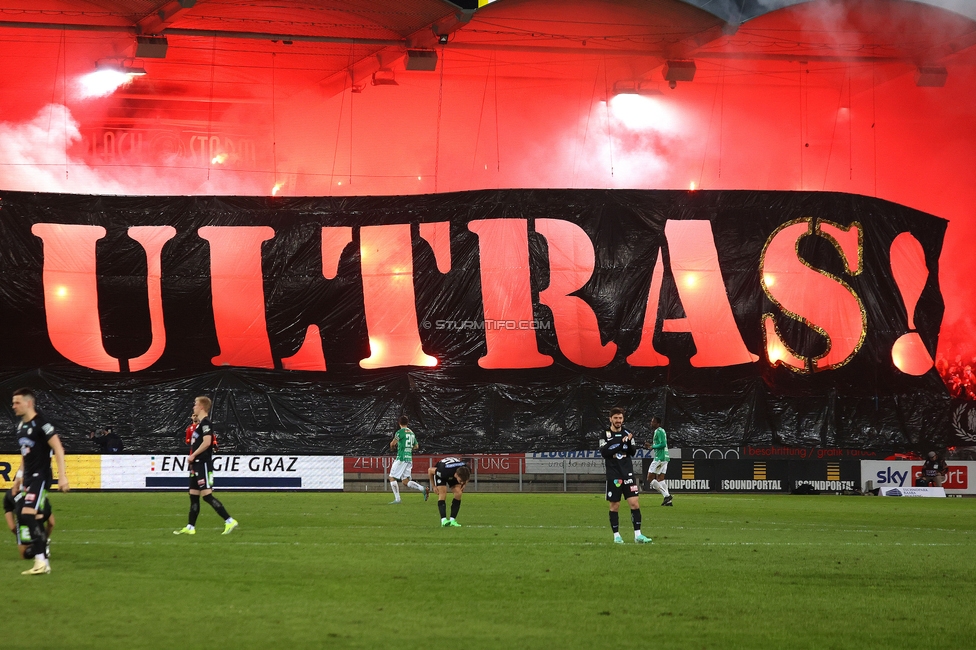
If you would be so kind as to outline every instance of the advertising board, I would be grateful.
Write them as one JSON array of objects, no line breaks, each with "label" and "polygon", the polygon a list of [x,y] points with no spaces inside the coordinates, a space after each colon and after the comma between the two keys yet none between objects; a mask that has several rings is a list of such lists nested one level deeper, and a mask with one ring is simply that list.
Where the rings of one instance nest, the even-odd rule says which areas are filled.
[{"label": "advertising board", "polygon": [[[893,487],[902,488],[915,487],[915,481],[921,473],[922,465],[921,461],[861,461],[861,480],[863,489],[873,489]],[[976,461],[948,461],[948,469],[943,486],[947,494],[976,494],[976,486],[969,482],[968,478],[970,470],[976,472]]]},{"label": "advertising board", "polygon": [[[290,456],[248,455],[244,456],[220,455],[214,461],[215,488],[221,490],[245,489],[292,490],[341,490],[343,486],[343,459],[339,456]],[[103,455],[101,459],[101,488],[132,490],[157,489],[172,489],[185,490],[190,486],[186,455]]]}]

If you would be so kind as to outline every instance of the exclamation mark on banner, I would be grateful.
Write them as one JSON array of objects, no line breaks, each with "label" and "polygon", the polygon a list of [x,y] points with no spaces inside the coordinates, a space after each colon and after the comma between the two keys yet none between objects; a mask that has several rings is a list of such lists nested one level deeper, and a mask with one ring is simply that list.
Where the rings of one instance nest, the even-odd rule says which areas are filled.
[{"label": "exclamation mark on banner", "polygon": [[921,338],[915,329],[914,312],[928,278],[929,271],[926,265],[923,248],[916,238],[906,231],[897,236],[892,243],[890,250],[890,259],[893,276],[901,294],[906,308],[909,332],[899,337],[893,345],[891,353],[894,365],[904,373],[917,376],[923,375],[933,367],[933,361]]}]

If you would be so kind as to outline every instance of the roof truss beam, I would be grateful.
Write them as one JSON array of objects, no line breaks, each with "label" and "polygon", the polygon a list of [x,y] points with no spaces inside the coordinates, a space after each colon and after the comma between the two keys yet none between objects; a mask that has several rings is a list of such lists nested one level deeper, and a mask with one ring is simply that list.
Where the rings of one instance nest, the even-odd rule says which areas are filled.
[{"label": "roof truss beam", "polygon": [[137,21],[136,25],[137,33],[143,35],[160,35],[162,31],[195,5],[196,0],[171,0],[158,6],[154,11]]}]

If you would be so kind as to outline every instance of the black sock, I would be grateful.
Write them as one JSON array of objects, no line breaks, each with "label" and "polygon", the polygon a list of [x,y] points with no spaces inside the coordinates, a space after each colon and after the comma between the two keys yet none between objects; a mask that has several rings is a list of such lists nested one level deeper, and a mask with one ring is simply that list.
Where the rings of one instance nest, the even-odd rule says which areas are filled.
[{"label": "black sock", "polygon": [[639,531],[641,528],[642,519],[640,509],[631,509],[631,515],[633,526],[635,531]]},{"label": "black sock", "polygon": [[190,497],[190,507],[188,519],[188,526],[195,526],[196,521],[200,511],[200,496],[191,494]]},{"label": "black sock", "polygon": [[32,540],[32,551],[34,556],[46,553],[46,535],[41,521],[33,517],[31,530]]},{"label": "black sock", "polygon": [[222,503],[211,494],[209,494],[202,499],[212,506],[219,516],[225,521],[231,517],[227,512]]},{"label": "black sock", "polygon": [[18,515],[18,539],[19,543],[26,545],[25,554],[25,558],[32,559],[36,554],[45,552],[46,541],[42,525],[36,518],[34,514],[26,514],[22,512]]},{"label": "black sock", "polygon": [[610,511],[609,514],[610,522],[613,533],[616,534],[619,532],[619,513],[616,511]]},{"label": "black sock", "polygon": [[446,518],[446,501],[442,500],[438,500],[438,508],[441,518],[444,519]]},{"label": "black sock", "polygon": [[460,499],[455,498],[452,502],[451,509],[451,517],[452,519],[456,518],[460,508],[461,503]]},{"label": "black sock", "polygon": [[18,543],[29,546],[29,551],[33,544],[33,527],[32,522],[35,515],[26,515],[21,512],[18,516],[18,528],[17,532],[18,538]]}]

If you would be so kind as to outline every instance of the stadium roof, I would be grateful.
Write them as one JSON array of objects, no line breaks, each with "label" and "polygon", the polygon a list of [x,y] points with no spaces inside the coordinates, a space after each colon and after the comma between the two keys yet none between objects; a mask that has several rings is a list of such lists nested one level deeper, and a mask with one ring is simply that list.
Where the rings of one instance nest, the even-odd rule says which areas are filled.
[{"label": "stadium roof", "polygon": [[[137,67],[149,67],[156,96],[186,97],[208,80],[210,69],[267,70],[272,54],[287,55],[279,63],[280,69],[306,73],[308,83],[320,85],[328,96],[369,82],[375,72],[403,66],[407,49],[466,51],[473,57],[495,56],[503,70],[530,77],[575,78],[579,69],[558,58],[567,55],[615,56],[611,68],[628,56],[636,78],[674,58],[878,62],[901,61],[914,65],[940,64],[948,57],[972,54],[976,40],[976,3],[965,0],[818,0],[814,2],[788,0],[498,0],[475,10],[472,0],[461,6],[442,0],[277,0],[268,3],[251,0],[9,0],[0,3],[0,56],[9,61],[58,48],[67,35],[64,66],[87,70],[108,59],[135,61]],[[227,88],[226,99],[249,97],[247,75],[240,75],[242,86]],[[162,36],[163,50],[136,40]],[[204,92],[197,101],[213,99]]]},{"label": "stadium roof", "polygon": [[[0,5],[0,26],[7,28],[52,29],[161,36],[227,38],[242,40],[284,40],[338,44],[354,41],[362,47],[359,56],[370,56],[385,47],[433,47],[438,36],[458,34],[461,39],[498,47],[533,44],[540,47],[577,46],[586,39],[590,48],[661,45],[666,49],[679,43],[689,53],[713,40],[716,27],[726,36],[756,20],[769,30],[771,13],[803,30],[841,24],[858,14],[865,27],[872,28],[870,16],[904,29],[913,23],[896,19],[944,9],[948,14],[939,20],[950,24],[958,18],[976,19],[976,4],[967,0],[816,0],[497,0],[475,11],[472,0],[464,0],[460,6],[444,0],[277,0],[272,3],[243,0],[13,0]],[[783,34],[776,45],[787,54],[789,34]]]}]

